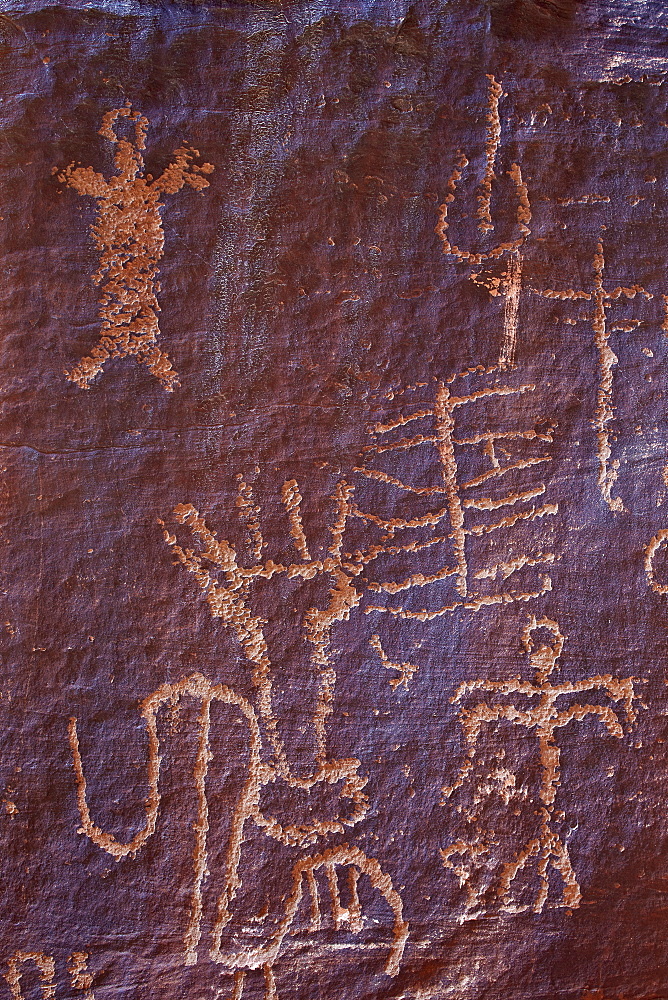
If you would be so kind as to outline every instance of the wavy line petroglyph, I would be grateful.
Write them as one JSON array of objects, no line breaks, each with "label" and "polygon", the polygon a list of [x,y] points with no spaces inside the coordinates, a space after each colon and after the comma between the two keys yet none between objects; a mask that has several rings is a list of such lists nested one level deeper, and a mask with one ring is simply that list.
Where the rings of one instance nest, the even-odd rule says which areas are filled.
[{"label": "wavy line petroglyph", "polygon": [[[497,903],[509,913],[530,909],[540,913],[547,903],[550,887],[550,867],[562,879],[561,900],[551,905],[572,908],[580,906],[581,892],[570,858],[568,848],[555,829],[556,822],[565,818],[554,809],[560,779],[561,751],[554,738],[557,730],[591,716],[599,719],[610,735],[621,738],[624,732],[620,713],[602,704],[575,704],[561,710],[556,705],[560,699],[588,691],[603,691],[612,702],[622,704],[628,725],[635,723],[634,698],[634,677],[616,678],[609,674],[592,676],[580,681],[553,684],[550,679],[558,665],[565,639],[554,620],[532,616],[523,632],[522,644],[528,656],[533,680],[522,680],[518,674],[505,681],[474,680],[461,684],[451,699],[452,704],[468,701],[481,691],[492,697],[460,709],[459,718],[468,750],[455,782],[443,788],[444,804],[451,801],[458,790],[470,792],[468,803],[457,806],[457,811],[464,819],[468,833],[441,851],[444,867],[451,869],[467,892],[464,920]],[[507,861],[498,858],[498,839],[492,829],[484,829],[479,815],[483,810],[482,803],[495,792],[508,805],[528,795],[518,783],[519,775],[505,764],[505,750],[498,756],[503,765],[480,786],[475,772],[483,728],[504,723],[523,728],[535,734],[540,755],[541,781],[538,793],[538,831]],[[534,865],[538,888],[528,883],[535,895],[533,903],[517,904],[512,899],[514,884],[522,874],[528,875]],[[534,632],[547,631],[551,636],[548,644],[535,641]],[[523,699],[519,705],[500,700],[517,694]]]},{"label": "wavy line petroglyph", "polygon": [[[447,183],[447,194],[439,209],[439,215],[435,230],[443,245],[443,253],[459,261],[475,266],[507,257],[506,271],[499,275],[471,273],[471,280],[482,285],[494,296],[501,294],[504,300],[502,338],[499,359],[501,367],[512,367],[516,350],[520,296],[522,287],[522,256],[520,249],[530,232],[531,210],[527,187],[523,180],[520,165],[513,163],[508,174],[514,184],[518,201],[516,219],[520,236],[513,240],[498,243],[490,249],[477,252],[464,250],[451,242],[452,221],[449,215],[457,193],[457,187],[469,162],[467,156],[460,152],[457,163]],[[495,167],[501,136],[501,121],[499,111],[499,102],[503,95],[503,88],[493,75],[488,74],[489,87],[487,121],[487,137],[485,149],[485,169],[477,197],[478,203],[477,216],[479,230],[485,234],[494,230],[491,214],[492,185],[497,178]]]},{"label": "wavy line petroglyph", "polygon": [[[101,334],[98,344],[65,376],[81,388],[88,389],[109,359],[133,356],[154,375],[167,391],[172,391],[178,382],[170,360],[158,346],[158,265],[164,253],[164,235],[160,213],[163,194],[175,194],[186,184],[200,192],[210,184],[204,175],[215,170],[210,163],[199,165],[193,162],[199,151],[183,146],[175,151],[174,160],[157,179],[145,174],[143,158],[148,120],[127,105],[104,114],[99,134],[115,146],[114,161],[118,172],[108,179],[90,167],[77,167],[72,163],[58,173],[58,180],[97,202],[98,218],[91,231],[100,255],[100,267],[91,280],[97,285],[102,284],[99,306]],[[134,125],[135,141],[118,138],[113,125],[120,119],[126,119]]]},{"label": "wavy line petroglyph", "polygon": [[147,777],[149,789],[145,804],[145,822],[143,827],[128,843],[119,843],[116,838],[100,829],[92,820],[87,802],[87,791],[75,717],[70,720],[69,734],[77,782],[77,799],[82,825],[79,831],[118,861],[127,856],[134,857],[155,831],[160,803],[159,780],[161,759],[158,732],[158,714],[165,705],[177,706],[181,699],[187,696],[200,700],[201,705],[197,756],[193,776],[198,808],[193,854],[194,882],[191,900],[191,913],[185,937],[185,961],[187,965],[195,964],[201,931],[202,907],[202,886],[206,871],[208,820],[206,777],[210,758],[209,739],[211,705],[216,701],[234,706],[243,717],[248,728],[249,763],[247,780],[234,814],[227,858],[227,883],[219,905],[221,912],[225,912],[239,885],[237,873],[244,823],[257,812],[261,784],[270,779],[260,761],[261,740],[256,715],[251,705],[224,685],[213,685],[200,674],[195,674],[175,684],[164,684],[140,703],[140,711],[147,727],[148,739]]},{"label": "wavy line petroglyph", "polygon": [[377,652],[384,667],[391,670],[397,671],[398,675],[390,679],[390,685],[393,690],[401,686],[408,688],[410,682],[413,676],[418,670],[419,666],[404,661],[400,662],[393,662],[389,660],[382,646],[379,635],[373,635],[370,640],[370,644]]}]

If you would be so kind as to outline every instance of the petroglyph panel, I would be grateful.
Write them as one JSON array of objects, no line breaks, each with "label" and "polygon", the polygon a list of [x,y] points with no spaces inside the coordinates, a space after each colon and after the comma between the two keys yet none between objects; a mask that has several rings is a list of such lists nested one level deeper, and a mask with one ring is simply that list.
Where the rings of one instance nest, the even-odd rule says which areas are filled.
[{"label": "petroglyph panel", "polygon": [[666,23],[662,5],[615,0],[437,3],[373,0],[228,4],[25,0],[0,14],[0,247],[3,257],[0,446],[0,709],[2,715],[0,993],[10,998],[281,1000],[525,1000],[630,1000],[668,997],[665,948],[668,589],[666,362],[668,356]]}]

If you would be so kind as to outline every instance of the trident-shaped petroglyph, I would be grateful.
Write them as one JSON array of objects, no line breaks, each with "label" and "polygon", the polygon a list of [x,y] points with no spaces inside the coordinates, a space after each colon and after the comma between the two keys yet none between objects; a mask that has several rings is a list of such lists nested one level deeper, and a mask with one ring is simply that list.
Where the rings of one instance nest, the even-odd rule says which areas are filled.
[{"label": "trident-shaped petroglyph", "polygon": [[[215,170],[209,162],[199,165],[192,162],[199,152],[184,146],[175,151],[174,160],[157,179],[143,173],[144,165],[142,153],[149,121],[127,105],[104,114],[99,134],[115,145],[114,161],[119,173],[107,179],[91,167],[77,167],[72,163],[58,174],[58,179],[81,194],[94,198],[98,205],[98,218],[91,231],[100,254],[100,265],[92,280],[97,286],[103,282],[99,304],[99,315],[102,322],[99,344],[65,376],[83,389],[88,389],[109,358],[134,356],[170,391],[179,383],[168,356],[158,346],[158,264],[164,252],[164,236],[160,212],[162,195],[176,193],[186,184],[200,192],[210,184],[203,175]],[[118,138],[113,126],[118,119],[127,119],[134,124],[135,142]]]},{"label": "trident-shaped petroglyph", "polygon": [[[622,703],[629,725],[634,723],[634,677],[619,679],[609,674],[593,676],[580,681],[552,684],[550,678],[558,663],[565,639],[554,620],[531,617],[521,639],[535,679],[523,682],[518,675],[506,681],[475,680],[461,684],[451,699],[452,703],[462,702],[476,692],[486,692],[500,699],[515,694],[527,699],[526,705],[485,700],[461,709],[459,717],[468,751],[455,783],[442,789],[446,800],[471,780],[481,733],[485,725],[506,722],[533,732],[539,744],[542,776],[539,792],[540,832],[522,847],[513,860],[503,866],[496,888],[496,895],[505,909],[514,912],[531,907],[512,905],[511,897],[512,884],[522,871],[535,863],[539,884],[532,910],[540,912],[548,899],[550,866],[561,877],[563,884],[561,906],[575,908],[580,905],[581,893],[566,846],[553,828],[555,800],[560,780],[560,749],[555,740],[555,731],[589,716],[597,716],[612,736],[623,737],[622,721],[618,712],[602,704],[576,704],[560,710],[556,703],[562,698],[587,691],[604,691],[613,702]],[[490,849],[479,830],[470,840],[460,840],[441,851],[445,867],[453,870],[468,891],[467,911],[474,910],[481,900],[484,891],[468,884],[480,860]],[[534,644],[533,633],[539,629],[547,630],[553,636],[551,644]],[[515,775],[507,771],[508,788],[515,788]]]},{"label": "trident-shaped petroglyph", "polygon": [[[471,279],[485,286],[492,295],[502,294],[504,301],[503,332],[498,364],[504,367],[511,366],[514,361],[517,337],[519,304],[522,285],[522,245],[530,232],[531,210],[527,187],[523,181],[520,165],[513,163],[508,174],[515,185],[518,201],[516,215],[519,236],[513,240],[498,243],[489,249],[477,252],[464,250],[451,241],[451,221],[448,214],[456,196],[457,187],[469,162],[465,153],[461,152],[447,185],[448,193],[439,210],[439,219],[435,229],[443,244],[443,252],[458,261],[476,266],[504,258],[508,259],[506,269],[499,277],[489,278],[473,272]],[[495,165],[501,137],[501,123],[498,103],[503,95],[502,87],[493,76],[488,74],[489,86],[485,159],[485,170],[479,189],[477,214],[479,231],[484,234],[494,230],[491,214],[492,185],[496,178]]]}]

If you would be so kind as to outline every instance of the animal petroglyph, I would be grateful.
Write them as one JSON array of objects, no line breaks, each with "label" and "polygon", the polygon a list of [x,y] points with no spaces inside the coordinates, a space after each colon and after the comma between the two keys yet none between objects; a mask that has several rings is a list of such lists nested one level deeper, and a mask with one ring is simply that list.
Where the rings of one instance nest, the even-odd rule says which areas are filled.
[{"label": "animal petroglyph", "polygon": [[[72,163],[58,174],[58,179],[81,194],[96,199],[99,216],[91,231],[100,255],[100,265],[92,280],[97,285],[102,285],[99,303],[101,334],[98,344],[65,376],[81,388],[87,389],[109,359],[133,356],[151,372],[169,392],[179,383],[170,360],[158,346],[158,265],[164,253],[164,235],[160,213],[163,194],[175,194],[186,184],[200,192],[210,184],[204,177],[215,169],[209,162],[199,165],[193,162],[199,151],[183,146],[175,151],[174,160],[157,179],[145,174],[143,158],[148,120],[128,105],[105,113],[99,134],[115,146],[114,161],[118,172],[108,179],[90,167],[77,167]],[[135,141],[118,138],[113,125],[120,119],[126,119],[134,125]]]},{"label": "animal petroglyph", "polygon": [[[612,736],[623,737],[623,726],[619,711],[602,704],[575,704],[560,710],[558,703],[560,699],[588,691],[602,691],[615,703],[622,703],[628,725],[634,724],[634,678],[616,678],[609,674],[593,676],[580,681],[555,684],[550,679],[558,664],[565,640],[556,622],[549,619],[531,617],[521,639],[534,677],[529,682],[516,676],[506,681],[475,680],[461,684],[451,699],[452,704],[468,701],[482,691],[492,697],[461,708],[459,717],[468,751],[455,782],[442,790],[447,802],[457,790],[473,788],[469,803],[456,809],[465,821],[469,833],[441,851],[444,866],[453,871],[467,891],[466,915],[499,901],[503,909],[512,912],[529,909],[540,913],[548,900],[550,867],[562,879],[561,901],[551,905],[575,908],[580,904],[581,892],[566,846],[555,828],[557,821],[565,817],[554,809],[560,778],[561,751],[554,738],[557,730],[590,716],[598,718]],[[540,755],[541,779],[538,795],[538,831],[505,864],[497,857],[499,841],[492,829],[484,829],[479,815],[494,792],[502,799],[506,808],[529,796],[527,790],[518,785],[519,774],[505,765],[505,750],[496,756],[501,763],[494,774],[476,776],[476,766],[484,727],[503,723],[522,728],[535,735]],[[512,902],[513,885],[523,873],[527,877],[533,865],[536,871],[538,888],[531,884],[536,896],[532,904],[517,905]],[[534,641],[536,630],[547,630],[551,635],[549,644]],[[522,697],[519,704],[505,700],[514,695]],[[500,874],[493,874],[500,864]]]},{"label": "animal petroglyph", "polygon": [[[418,385],[391,396],[414,401],[373,428],[373,443],[366,447],[356,471],[365,483],[357,488],[354,516],[364,522],[367,532],[379,535],[364,553],[354,554],[366,566],[365,586],[374,595],[388,595],[388,603],[370,602],[364,611],[426,622],[461,609],[478,612],[495,605],[534,600],[552,589],[552,580],[539,569],[553,563],[558,556],[544,546],[550,527],[544,523],[558,512],[558,503],[543,502],[548,487],[533,474],[549,461],[556,425],[542,415],[527,415],[537,386],[507,376],[498,369],[485,370],[480,367],[439,382]],[[498,588],[497,579],[504,581],[518,574],[532,580],[526,588]],[[542,532],[529,549],[525,548],[529,527],[538,521]],[[429,596],[422,607],[415,605],[413,594]],[[407,575],[397,580],[397,566],[406,566]],[[397,594],[407,595],[400,605],[391,600]],[[375,579],[369,575],[372,562],[375,567]],[[442,600],[444,587],[450,596]]]},{"label": "animal petroglyph", "polygon": [[[511,367],[514,361],[517,340],[519,307],[522,284],[522,245],[531,232],[529,225],[532,216],[527,187],[523,180],[520,165],[513,163],[508,174],[514,185],[517,199],[516,220],[518,236],[514,239],[498,242],[487,250],[465,250],[452,242],[452,223],[450,213],[457,196],[457,188],[469,163],[468,157],[460,151],[458,160],[447,184],[448,193],[439,209],[439,216],[435,231],[443,243],[443,253],[471,266],[486,265],[505,258],[507,268],[500,274],[490,275],[479,272],[470,274],[471,280],[486,287],[493,296],[502,295],[504,300],[502,340],[499,361],[500,367]],[[491,214],[492,186],[497,177],[495,168],[501,136],[501,121],[499,111],[499,102],[503,95],[502,87],[493,76],[488,74],[489,85],[484,175],[479,186],[477,216],[479,231],[486,235],[495,229]]]}]

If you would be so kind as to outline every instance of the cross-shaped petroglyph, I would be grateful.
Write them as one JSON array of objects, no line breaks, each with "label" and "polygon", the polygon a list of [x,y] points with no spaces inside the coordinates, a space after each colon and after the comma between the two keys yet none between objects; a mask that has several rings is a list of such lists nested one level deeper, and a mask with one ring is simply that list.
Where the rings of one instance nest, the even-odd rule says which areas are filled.
[{"label": "cross-shaped petroglyph", "polygon": [[[435,231],[443,243],[443,252],[458,262],[474,267],[484,266],[482,271],[470,273],[471,280],[486,287],[491,295],[502,295],[504,302],[503,335],[499,363],[503,367],[513,366],[517,338],[520,297],[523,291],[556,300],[590,301],[593,306],[590,318],[598,355],[599,375],[593,424],[596,433],[598,468],[597,483],[605,502],[613,512],[622,512],[624,508],[621,498],[612,494],[618,476],[619,460],[612,460],[612,426],[614,419],[613,391],[614,371],[619,361],[610,344],[611,327],[608,321],[608,311],[614,304],[640,296],[650,300],[654,296],[638,284],[607,289],[604,285],[605,262],[603,244],[599,241],[593,260],[594,277],[590,288],[574,289],[536,288],[526,279],[522,249],[531,233],[529,225],[532,216],[527,187],[523,180],[520,165],[514,162],[507,174],[515,185],[517,199],[516,220],[517,236],[479,249],[463,250],[452,235],[453,223],[452,214],[469,160],[462,152],[447,184],[448,192],[440,209]],[[478,189],[476,217],[482,237],[494,230],[491,207],[493,186],[501,180],[495,168],[501,142],[501,123],[499,104],[504,94],[500,83],[488,73],[489,88],[484,172]],[[590,194],[577,199],[558,199],[558,204],[567,205],[576,201],[583,204],[610,203],[607,195]],[[489,273],[488,267],[496,261],[506,260],[506,271]],[[661,296],[664,307],[663,330],[668,330],[668,296]],[[612,329],[630,329],[634,324],[613,324]]]},{"label": "cross-shaped petroglyph", "polygon": [[[469,162],[467,155],[460,151],[457,164],[447,183],[448,194],[439,209],[439,217],[435,230],[443,245],[443,253],[473,267],[506,258],[506,269],[496,277],[473,272],[470,279],[486,287],[493,296],[501,294],[504,300],[503,330],[499,361],[502,367],[513,366],[517,340],[519,304],[522,285],[522,245],[530,234],[531,208],[526,184],[523,181],[520,165],[513,163],[508,174],[515,186],[517,199],[516,219],[518,236],[514,239],[497,242],[494,246],[479,251],[463,249],[452,242],[452,222],[450,214],[457,195],[457,187]],[[495,229],[491,214],[492,187],[497,177],[495,166],[501,138],[501,121],[499,111],[499,102],[503,95],[503,89],[494,76],[488,74],[489,85],[484,175],[479,187],[477,215],[479,231],[486,235]]]},{"label": "cross-shaped petroglyph", "polygon": [[[170,360],[158,346],[158,265],[164,253],[164,235],[160,213],[163,194],[175,194],[186,184],[200,192],[210,184],[204,175],[215,170],[210,163],[199,165],[193,162],[199,151],[182,146],[174,152],[174,160],[157,179],[145,174],[143,158],[148,121],[128,105],[105,113],[99,134],[114,144],[117,173],[108,179],[90,167],[77,167],[72,163],[58,174],[58,179],[81,194],[96,199],[99,216],[91,231],[100,255],[100,265],[92,280],[97,285],[102,285],[99,306],[101,333],[99,343],[65,376],[81,388],[87,389],[109,359],[132,356],[147,367],[169,392],[179,383]],[[134,125],[135,141],[117,137],[113,124],[120,119],[126,119]]]},{"label": "cross-shaped petroglyph", "polygon": [[[366,779],[359,774],[359,759],[332,759],[327,750],[327,725],[331,716],[336,674],[332,661],[331,634],[334,623],[346,620],[362,599],[355,583],[363,564],[343,554],[343,535],[351,512],[352,487],[341,481],[333,492],[334,513],[325,554],[314,559],[302,524],[302,498],[295,480],[284,483],[281,493],[289,530],[298,560],[284,564],[262,556],[266,547],[261,526],[261,513],[247,484],[239,478],[237,511],[247,530],[249,558],[244,560],[228,540],[217,538],[193,505],[181,504],[174,509],[177,524],[190,530],[197,547],[182,546],[162,521],[164,537],[179,564],[192,573],[215,619],[234,633],[252,670],[253,704],[224,685],[211,683],[200,673],[160,687],[140,703],[148,735],[148,785],[144,826],[128,843],[121,843],[97,826],[91,818],[76,719],[70,721],[70,742],[77,779],[81,832],[117,859],[136,855],[156,829],[160,801],[159,780],[161,758],[157,716],[165,706],[177,707],[185,697],[200,703],[198,749],[193,774],[198,813],[194,827],[193,874],[190,915],[184,941],[186,966],[198,962],[211,830],[207,786],[211,749],[212,707],[218,702],[231,706],[241,717],[247,729],[248,762],[246,783],[236,802],[228,844],[222,894],[218,898],[209,957],[235,975],[234,997],[242,996],[246,970],[264,968],[266,1000],[276,996],[273,968],[288,930],[292,926],[306,887],[311,899],[311,932],[317,930],[321,916],[316,871],[326,876],[335,928],[360,933],[364,922],[357,886],[362,875],[388,904],[392,921],[392,941],[385,970],[389,976],[397,973],[408,934],[400,897],[376,860],[350,845],[338,845],[316,855],[304,854],[292,869],[292,891],[285,903],[284,916],[266,944],[239,950],[223,947],[223,935],[234,916],[234,902],[242,885],[245,824],[250,820],[268,837],[287,847],[304,848],[356,825],[367,813]],[[281,581],[313,581],[321,577],[329,582],[324,606],[307,608],[303,620],[304,639],[310,651],[310,663],[319,680],[319,690],[311,720],[314,754],[308,774],[293,761],[282,737],[280,721],[274,707],[273,688],[277,664],[272,661],[264,621],[252,608],[255,587]],[[260,803],[262,789],[278,783],[308,794],[318,786],[331,786],[342,805],[340,815],[321,818],[312,811],[308,822],[281,822]],[[347,873],[349,904],[341,906],[337,871]]]},{"label": "cross-shaped petroglyph", "polygon": [[[468,751],[455,782],[442,790],[447,802],[457,790],[470,786],[474,779],[474,769],[484,727],[506,722],[534,734],[540,751],[541,781],[538,794],[540,825],[537,835],[524,844],[512,860],[502,865],[501,874],[491,886],[477,885],[473,877],[477,869],[490,863],[495,839],[481,831],[477,814],[480,810],[480,797],[473,797],[474,807],[468,819],[474,832],[470,839],[460,839],[441,851],[444,865],[458,876],[461,886],[467,888],[466,913],[477,910],[491,891],[506,910],[513,912],[528,908],[540,913],[548,900],[550,866],[562,879],[561,902],[553,905],[574,908],[580,905],[581,891],[571,863],[568,849],[554,828],[556,795],[560,780],[561,751],[555,740],[555,731],[589,716],[597,717],[612,736],[623,737],[622,719],[619,712],[603,704],[575,704],[563,709],[557,707],[560,699],[588,691],[603,691],[612,702],[622,704],[629,725],[634,724],[634,677],[616,678],[609,674],[593,676],[580,681],[555,684],[550,679],[558,664],[565,638],[554,620],[531,617],[521,639],[534,677],[529,682],[516,676],[506,681],[475,680],[461,684],[451,699],[452,704],[467,701],[479,691],[493,696],[460,709],[459,717]],[[512,904],[513,884],[520,874],[536,865],[538,886],[533,904],[520,906]],[[504,779],[507,801],[517,788],[517,774],[504,767]],[[552,635],[549,644],[534,642],[534,632],[545,629]],[[524,700],[519,704],[504,700],[517,694]]]},{"label": "cross-shaped petroglyph", "polygon": [[593,261],[594,276],[591,290],[564,289],[560,290],[531,288],[532,292],[549,299],[581,301],[590,301],[593,305],[591,319],[598,356],[599,372],[596,405],[593,424],[596,432],[598,468],[597,484],[605,502],[612,511],[619,512],[625,510],[620,496],[612,497],[612,490],[618,477],[619,459],[611,460],[611,424],[614,418],[613,393],[613,369],[618,365],[618,359],[610,345],[610,333],[607,314],[610,307],[622,299],[633,299],[638,295],[648,299],[654,296],[637,283],[630,287],[618,286],[608,290],[604,286],[604,276],[605,262],[603,244],[599,240]]}]

